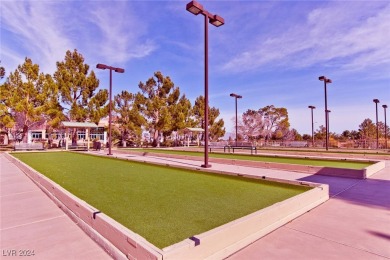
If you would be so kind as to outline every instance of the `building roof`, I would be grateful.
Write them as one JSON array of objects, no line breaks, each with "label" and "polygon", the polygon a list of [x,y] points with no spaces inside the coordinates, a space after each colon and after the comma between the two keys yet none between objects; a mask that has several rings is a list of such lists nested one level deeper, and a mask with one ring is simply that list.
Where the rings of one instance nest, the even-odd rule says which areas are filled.
[{"label": "building roof", "polygon": [[87,122],[75,122],[63,121],[62,124],[64,127],[69,128],[94,128],[98,127],[95,123]]}]

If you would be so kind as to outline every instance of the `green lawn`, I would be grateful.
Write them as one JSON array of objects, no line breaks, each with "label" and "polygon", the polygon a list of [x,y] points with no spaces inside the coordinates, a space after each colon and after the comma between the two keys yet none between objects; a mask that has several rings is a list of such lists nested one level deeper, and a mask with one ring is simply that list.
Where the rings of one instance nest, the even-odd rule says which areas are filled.
[{"label": "green lawn", "polygon": [[306,191],[310,188],[238,177],[204,173],[181,169],[157,166],[148,164],[67,152],[42,153],[11,153],[13,155],[48,177],[75,195],[135,232],[139,234],[158,247],[163,248],[231,221]]},{"label": "green lawn", "polygon": [[[209,157],[230,159],[245,160],[256,161],[269,162],[291,164],[319,166],[335,168],[360,169],[362,169],[373,164],[368,162],[347,161],[341,160],[327,160],[304,158],[293,157],[277,156],[255,155],[236,154],[224,153],[209,153]],[[189,151],[182,151],[167,149],[128,149],[128,151],[147,152],[173,154],[193,156],[203,156],[203,152]]]}]

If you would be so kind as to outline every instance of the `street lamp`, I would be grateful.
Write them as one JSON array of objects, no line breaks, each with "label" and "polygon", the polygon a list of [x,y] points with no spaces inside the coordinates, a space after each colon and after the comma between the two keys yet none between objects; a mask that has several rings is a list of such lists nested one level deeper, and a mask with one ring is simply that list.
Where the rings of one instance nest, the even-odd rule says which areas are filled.
[{"label": "street lamp", "polygon": [[312,130],[312,147],[314,147],[314,126],[313,113],[313,109],[317,108],[316,107],[311,105],[307,107],[311,109],[311,114]]},{"label": "street lamp", "polygon": [[238,135],[238,127],[237,120],[238,122],[237,117],[237,100],[238,98],[242,98],[242,96],[234,93],[231,93],[230,96],[235,98],[235,109],[236,123],[235,121],[236,138],[235,144],[237,147]]},{"label": "street lamp", "polygon": [[264,123],[263,130],[266,126],[266,130],[264,136],[264,145],[267,146],[267,142],[269,137],[270,130],[269,132],[270,118],[270,117],[268,113],[265,113],[263,117]]},{"label": "street lamp", "polygon": [[186,10],[190,12],[195,15],[202,14],[205,18],[205,39],[204,48],[205,58],[204,62],[205,68],[205,77],[204,82],[205,88],[204,93],[205,91],[205,118],[204,122],[205,132],[205,138],[204,163],[201,167],[208,168],[212,166],[208,164],[208,145],[209,133],[208,126],[209,122],[208,117],[208,22],[217,27],[224,25],[224,19],[218,15],[214,15],[205,10],[202,5],[195,1],[190,1],[186,6]]},{"label": "street lamp", "polygon": [[326,110],[327,124],[326,128],[328,132],[328,139],[329,137],[329,128],[330,130],[329,124],[330,126],[329,119],[329,112],[330,114],[331,110]]},{"label": "street lamp", "polygon": [[125,70],[121,68],[117,68],[102,64],[98,64],[97,63],[96,68],[104,70],[107,69],[111,70],[110,71],[110,77],[109,96],[109,131],[108,144],[109,152],[108,150],[108,155],[112,155],[111,148],[112,144],[111,131],[111,120],[112,102],[112,72],[113,70],[118,73],[124,73]]},{"label": "street lamp", "polygon": [[384,111],[385,127],[385,149],[387,149],[387,126],[386,117],[386,113],[387,105],[382,105],[383,109],[384,107]]},{"label": "street lamp", "polygon": [[376,108],[376,147],[378,150],[379,146],[379,134],[378,119],[378,103],[380,103],[379,99],[373,99],[374,104],[375,102]]},{"label": "street lamp", "polygon": [[332,83],[332,80],[327,78],[324,76],[320,76],[319,79],[320,81],[324,81],[325,97],[325,118],[326,136],[326,150],[328,150],[328,140],[329,136],[328,131],[328,125],[327,108],[327,83]]}]

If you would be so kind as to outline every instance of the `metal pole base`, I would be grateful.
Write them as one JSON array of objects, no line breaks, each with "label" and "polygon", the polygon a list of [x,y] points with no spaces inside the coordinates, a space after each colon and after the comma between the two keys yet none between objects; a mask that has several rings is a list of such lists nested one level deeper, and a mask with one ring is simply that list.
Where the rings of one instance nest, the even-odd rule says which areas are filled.
[{"label": "metal pole base", "polygon": [[112,153],[108,153],[107,155],[114,155]]},{"label": "metal pole base", "polygon": [[204,164],[202,165],[201,166],[201,167],[206,168],[211,168],[211,165],[209,164]]}]

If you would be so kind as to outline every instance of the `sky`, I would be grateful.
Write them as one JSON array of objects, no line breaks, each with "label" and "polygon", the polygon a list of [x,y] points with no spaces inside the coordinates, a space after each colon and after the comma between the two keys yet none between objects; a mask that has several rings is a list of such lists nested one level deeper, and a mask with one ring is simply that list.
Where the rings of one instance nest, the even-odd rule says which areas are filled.
[{"label": "sky", "polygon": [[[287,108],[291,127],[303,134],[311,134],[311,112],[308,106],[314,105],[314,130],[325,124],[325,106],[324,83],[318,80],[319,75],[329,77],[333,82],[327,85],[328,110],[331,110],[329,127],[331,132],[340,133],[345,130],[357,130],[364,119],[369,118],[375,122],[376,109],[372,99],[379,98],[378,111],[379,121],[385,122],[383,104],[390,105],[390,1],[291,1],[221,1],[199,1],[209,13],[223,17],[226,23],[221,27],[208,26],[209,42],[209,105],[220,109],[220,118],[224,119],[227,132],[234,132],[235,118],[235,101],[229,94],[236,93],[244,97],[238,100],[238,116],[250,109],[256,110],[269,105]],[[113,73],[113,96],[124,90],[135,93],[139,91],[138,84],[145,81],[158,71],[169,77],[193,104],[197,97],[204,94],[204,16],[196,16],[186,10],[186,4],[190,1],[126,1],[104,0],[86,1],[64,0],[60,1],[36,0],[0,0],[0,60],[7,73],[15,70],[27,57],[40,66],[41,72],[53,74],[56,69],[56,62],[64,60],[66,51],[77,49],[82,55],[100,80],[100,88],[109,88],[109,72],[96,69],[96,64],[101,63],[126,69],[124,74]]]}]

